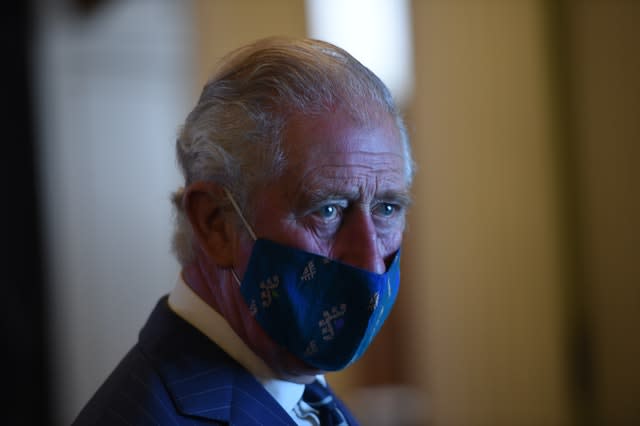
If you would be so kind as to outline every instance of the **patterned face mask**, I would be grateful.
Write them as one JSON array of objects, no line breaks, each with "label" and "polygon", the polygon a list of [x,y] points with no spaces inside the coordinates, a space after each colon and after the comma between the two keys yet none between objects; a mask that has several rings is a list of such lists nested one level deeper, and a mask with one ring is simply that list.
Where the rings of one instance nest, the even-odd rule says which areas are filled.
[{"label": "patterned face mask", "polygon": [[389,268],[382,274],[373,273],[340,262],[264,239],[257,239],[228,190],[227,195],[248,231],[255,241],[245,274],[240,285],[240,290],[252,314],[270,338],[313,367],[326,371],[340,370],[357,360],[365,351],[384,323],[395,301],[399,289],[400,269],[400,251],[396,254]]}]

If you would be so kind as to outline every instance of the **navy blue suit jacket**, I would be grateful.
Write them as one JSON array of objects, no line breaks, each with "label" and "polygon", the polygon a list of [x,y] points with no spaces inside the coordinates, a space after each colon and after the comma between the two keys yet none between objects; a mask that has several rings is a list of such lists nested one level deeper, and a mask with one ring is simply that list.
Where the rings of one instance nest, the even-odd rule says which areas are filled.
[{"label": "navy blue suit jacket", "polygon": [[[76,419],[73,425],[201,425],[222,424],[245,425],[296,425],[290,417],[255,378],[208,338],[169,309],[166,296],[160,300],[140,334],[138,342],[124,358],[87,404]],[[342,403],[338,401],[339,406],[352,426],[357,424]]]}]

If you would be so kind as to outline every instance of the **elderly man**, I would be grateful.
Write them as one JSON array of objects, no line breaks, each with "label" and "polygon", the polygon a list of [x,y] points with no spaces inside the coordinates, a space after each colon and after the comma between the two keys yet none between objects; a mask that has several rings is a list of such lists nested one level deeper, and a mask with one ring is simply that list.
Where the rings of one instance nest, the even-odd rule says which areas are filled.
[{"label": "elderly man", "polygon": [[344,50],[317,40],[264,39],[232,53],[205,87],[195,108],[188,117],[177,140],[177,154],[186,185],[173,196],[177,212],[174,249],[183,269],[172,293],[159,302],[135,345],[79,415],[74,424],[117,424],[356,425],[355,419],[329,389],[322,372],[341,370],[360,358],[388,316],[397,294],[399,283],[399,256],[412,175],[412,161],[405,127],[387,89],[379,79]]}]

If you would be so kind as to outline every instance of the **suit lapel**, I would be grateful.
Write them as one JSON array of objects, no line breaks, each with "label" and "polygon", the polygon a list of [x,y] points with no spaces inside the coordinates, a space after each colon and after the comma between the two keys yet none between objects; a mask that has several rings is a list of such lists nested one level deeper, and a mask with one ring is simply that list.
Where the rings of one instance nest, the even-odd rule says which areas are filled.
[{"label": "suit lapel", "polygon": [[161,377],[177,408],[182,414],[237,424],[292,425],[296,424],[254,377],[232,359],[214,343],[170,310],[165,297],[160,301],[140,334],[140,345],[143,351],[149,358]]}]

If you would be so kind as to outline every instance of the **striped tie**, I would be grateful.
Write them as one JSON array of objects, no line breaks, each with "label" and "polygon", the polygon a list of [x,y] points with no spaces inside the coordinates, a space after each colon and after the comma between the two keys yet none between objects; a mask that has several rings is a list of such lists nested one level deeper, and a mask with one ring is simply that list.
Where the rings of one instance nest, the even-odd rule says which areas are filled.
[{"label": "striped tie", "polygon": [[323,384],[317,380],[312,383],[305,386],[305,389],[302,400],[319,412],[318,418],[319,417],[321,426],[349,426],[344,416],[337,406],[335,400],[328,390]]}]

